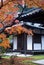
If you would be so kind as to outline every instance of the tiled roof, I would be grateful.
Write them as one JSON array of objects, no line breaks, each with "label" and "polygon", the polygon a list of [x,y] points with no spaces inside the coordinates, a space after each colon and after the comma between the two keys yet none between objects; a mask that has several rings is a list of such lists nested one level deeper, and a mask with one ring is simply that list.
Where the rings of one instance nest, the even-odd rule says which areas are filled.
[{"label": "tiled roof", "polygon": [[37,8],[33,7],[29,8],[26,7],[23,12],[22,15],[22,17],[29,15],[33,15],[35,13],[41,11],[39,10],[43,10],[41,8]]}]

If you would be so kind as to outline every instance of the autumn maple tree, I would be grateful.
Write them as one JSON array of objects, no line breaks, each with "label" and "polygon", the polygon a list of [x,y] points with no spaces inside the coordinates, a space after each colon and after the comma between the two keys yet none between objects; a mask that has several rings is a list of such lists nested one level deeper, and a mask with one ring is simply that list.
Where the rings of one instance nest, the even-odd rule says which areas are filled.
[{"label": "autumn maple tree", "polygon": [[9,43],[10,43],[8,39],[7,39],[5,34],[1,33],[3,34],[0,34],[0,46],[5,48],[5,49],[10,47]]},{"label": "autumn maple tree", "polygon": [[32,31],[33,30],[29,30],[24,27],[23,27],[20,25],[16,26],[13,26],[9,28],[6,28],[5,31],[6,32],[9,34],[17,34],[26,33],[30,35],[31,33],[33,36]]},{"label": "autumn maple tree", "polygon": [[[3,6],[0,10],[0,46],[6,48],[4,49],[9,48],[10,48],[10,42],[8,38],[7,39],[7,34],[12,35],[17,34],[15,35],[25,33],[30,35],[31,33],[33,36],[32,31],[33,30],[29,30],[22,26],[23,25],[19,25],[15,26],[13,23],[19,24],[19,20],[17,20],[15,16],[19,15],[17,13],[19,9],[18,7],[15,7],[15,5],[17,2],[16,0],[15,1],[13,0],[14,1],[10,0],[7,1],[5,0],[5,3],[7,3],[7,4],[3,4]],[[23,2],[19,2],[18,0],[18,3],[22,4],[21,3]],[[18,5],[18,4],[17,3],[17,5]],[[15,19],[16,19],[16,20],[15,21]]]},{"label": "autumn maple tree", "polygon": [[[5,32],[11,35],[16,34],[26,33],[30,35],[30,34],[33,35],[32,32],[32,30],[29,30],[19,25],[20,26],[13,26],[9,28],[7,28],[6,27]],[[10,44],[9,40],[6,36],[6,34],[2,33],[0,35],[0,46],[6,48],[4,49],[9,48],[10,48]]]},{"label": "autumn maple tree", "polygon": [[44,0],[23,0],[25,1],[27,6],[30,7],[38,7],[44,9]]}]

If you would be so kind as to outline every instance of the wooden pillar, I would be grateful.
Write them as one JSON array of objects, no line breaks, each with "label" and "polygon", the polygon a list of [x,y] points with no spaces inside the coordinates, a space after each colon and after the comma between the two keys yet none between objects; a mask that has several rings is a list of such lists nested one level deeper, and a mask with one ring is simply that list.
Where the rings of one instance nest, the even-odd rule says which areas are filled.
[{"label": "wooden pillar", "polygon": [[27,34],[24,33],[24,52],[26,56],[27,44]]},{"label": "wooden pillar", "polygon": [[33,37],[32,35],[32,50],[34,50],[34,46]]}]

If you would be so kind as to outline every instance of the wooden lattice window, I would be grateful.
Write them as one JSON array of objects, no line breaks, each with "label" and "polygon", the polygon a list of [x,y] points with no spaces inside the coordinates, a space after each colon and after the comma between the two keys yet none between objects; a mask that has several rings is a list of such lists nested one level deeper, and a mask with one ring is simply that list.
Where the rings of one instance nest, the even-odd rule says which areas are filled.
[{"label": "wooden lattice window", "polygon": [[33,42],[36,43],[41,43],[41,35],[37,34],[33,36]]}]

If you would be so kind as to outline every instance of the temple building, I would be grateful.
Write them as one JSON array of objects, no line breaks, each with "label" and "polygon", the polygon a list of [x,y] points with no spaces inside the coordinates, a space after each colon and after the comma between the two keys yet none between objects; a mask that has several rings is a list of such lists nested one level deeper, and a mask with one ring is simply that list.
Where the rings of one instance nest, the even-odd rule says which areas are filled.
[{"label": "temple building", "polygon": [[[29,35],[25,33],[18,35],[17,34],[14,38],[14,42],[12,42],[12,45],[10,49],[9,48],[9,52],[15,52],[28,53],[33,54],[40,53],[44,53],[44,10],[40,9],[42,8],[37,8],[31,7],[33,8],[28,8],[26,7],[23,12],[21,16],[16,18],[20,21],[20,22],[22,25],[23,26],[29,30],[30,28],[33,32],[33,35]],[[20,15],[20,14],[19,13],[19,15]]]},{"label": "temple building", "polygon": [[[31,6],[33,2],[32,1],[33,0],[29,0],[31,1],[31,4],[30,3],[28,4],[32,7],[28,7],[28,6],[24,4],[27,4],[23,1],[25,0],[22,0],[22,3],[21,0],[18,0],[18,2],[13,1],[15,0],[12,1],[11,1],[6,5],[2,3],[1,7],[0,8],[0,34],[3,33],[7,35],[7,36],[10,40],[10,45],[11,47],[5,51],[8,52],[18,52],[23,53],[27,54],[25,53],[34,54],[39,54],[37,53],[41,54],[39,53],[44,53],[44,10],[40,7],[36,6],[38,7],[33,7],[37,5],[33,4],[33,6]],[[17,26],[18,25],[22,26],[20,30],[22,30],[21,31],[21,34],[17,34],[17,33],[20,33],[20,32],[18,32],[19,30],[17,30],[17,32],[15,35],[16,30],[15,32],[16,29],[15,26]],[[36,4],[38,1],[39,0],[37,0]],[[34,0],[34,4],[35,2],[35,0]],[[17,6],[16,4],[17,2]],[[30,35],[28,34],[30,33]],[[24,29],[26,30],[23,30]],[[14,33],[13,31],[14,30]],[[30,32],[29,31],[30,29]]]}]

